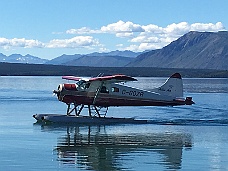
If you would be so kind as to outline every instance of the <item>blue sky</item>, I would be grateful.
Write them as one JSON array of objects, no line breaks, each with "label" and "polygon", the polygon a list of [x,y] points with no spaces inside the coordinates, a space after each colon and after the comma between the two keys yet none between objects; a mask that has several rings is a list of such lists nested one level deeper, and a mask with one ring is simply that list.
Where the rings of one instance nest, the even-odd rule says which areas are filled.
[{"label": "blue sky", "polygon": [[123,50],[142,51],[162,48],[189,31],[208,31],[215,32],[228,29],[228,14],[227,10],[228,4],[228,0],[140,0],[79,0],[10,0],[0,0],[0,53],[7,55],[18,53],[24,55],[29,54],[47,59],[52,59],[63,54],[85,54],[95,52],[107,52],[115,50]]}]

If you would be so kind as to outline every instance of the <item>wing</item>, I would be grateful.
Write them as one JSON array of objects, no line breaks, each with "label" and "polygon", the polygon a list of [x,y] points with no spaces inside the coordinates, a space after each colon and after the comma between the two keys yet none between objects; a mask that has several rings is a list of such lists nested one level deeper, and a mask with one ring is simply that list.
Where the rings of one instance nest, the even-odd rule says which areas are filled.
[{"label": "wing", "polygon": [[138,80],[132,77],[120,74],[118,75],[104,76],[100,77],[90,78],[89,81],[102,81],[117,82],[123,82],[132,81],[136,81]]},{"label": "wing", "polygon": [[[86,78],[86,81],[90,81],[90,82],[95,81],[106,81],[115,83],[122,82],[132,81],[136,81],[138,80],[132,77],[120,74],[118,75],[104,76],[100,77],[96,77],[88,79],[88,80]],[[81,80],[81,79],[85,80],[84,79],[80,77],[70,76],[62,76],[62,79],[77,81]]]},{"label": "wing", "polygon": [[83,78],[72,76],[62,76],[62,79],[71,80],[78,81],[82,79]]}]

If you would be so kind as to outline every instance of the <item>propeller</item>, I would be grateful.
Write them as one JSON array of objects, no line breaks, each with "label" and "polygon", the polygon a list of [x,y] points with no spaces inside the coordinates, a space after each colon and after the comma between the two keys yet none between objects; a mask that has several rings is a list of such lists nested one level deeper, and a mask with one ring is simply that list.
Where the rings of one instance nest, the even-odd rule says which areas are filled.
[{"label": "propeller", "polygon": [[60,84],[57,89],[58,90],[53,90],[53,96],[57,95],[57,97],[60,101],[60,97],[61,89],[62,89]]}]

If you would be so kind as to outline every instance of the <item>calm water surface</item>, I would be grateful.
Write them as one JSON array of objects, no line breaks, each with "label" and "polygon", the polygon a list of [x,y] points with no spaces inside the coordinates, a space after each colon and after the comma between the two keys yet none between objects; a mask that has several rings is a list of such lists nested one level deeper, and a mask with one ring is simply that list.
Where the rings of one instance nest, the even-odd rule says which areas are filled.
[{"label": "calm water surface", "polygon": [[[58,84],[63,82],[60,77],[0,77],[0,170],[99,170],[103,171],[120,170],[140,170],[144,171],[149,170],[228,170],[228,79],[184,79],[184,88],[185,96],[192,96],[196,104],[192,106],[166,107],[117,107],[109,109],[108,115],[116,117],[135,117],[141,119],[149,119],[152,124],[140,125],[84,126],[37,125],[31,115],[37,113],[55,113],[64,114],[66,111],[66,105],[58,101],[52,94],[52,90],[56,88]],[[138,82],[128,83],[129,85],[149,90],[162,84],[167,78],[138,78]]]}]

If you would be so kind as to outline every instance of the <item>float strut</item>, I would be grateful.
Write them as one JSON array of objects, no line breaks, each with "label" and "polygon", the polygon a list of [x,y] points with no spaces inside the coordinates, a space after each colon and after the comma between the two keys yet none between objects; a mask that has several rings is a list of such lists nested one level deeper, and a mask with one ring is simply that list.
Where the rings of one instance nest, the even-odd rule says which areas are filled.
[{"label": "float strut", "polygon": [[89,104],[88,107],[89,116],[92,117],[91,113],[91,109]]},{"label": "float strut", "polygon": [[74,104],[75,115],[78,116],[77,109],[77,105],[75,101]]},{"label": "float strut", "polygon": [[74,107],[72,109],[70,108],[71,104],[70,102],[69,104],[66,105],[68,105],[67,110],[67,115],[70,115],[73,111],[74,109],[75,111],[75,115],[77,115],[77,105],[78,104],[74,103]]},{"label": "float strut", "polygon": [[79,110],[76,115],[79,116],[81,112],[84,107],[84,105],[81,105],[80,109]]},{"label": "float strut", "polygon": [[70,115],[70,111],[69,113],[70,109],[70,104],[70,103],[66,105],[68,105],[67,110],[67,115]]},{"label": "float strut", "polygon": [[99,119],[101,117],[99,112],[96,106],[94,106],[95,110],[98,115]]}]

